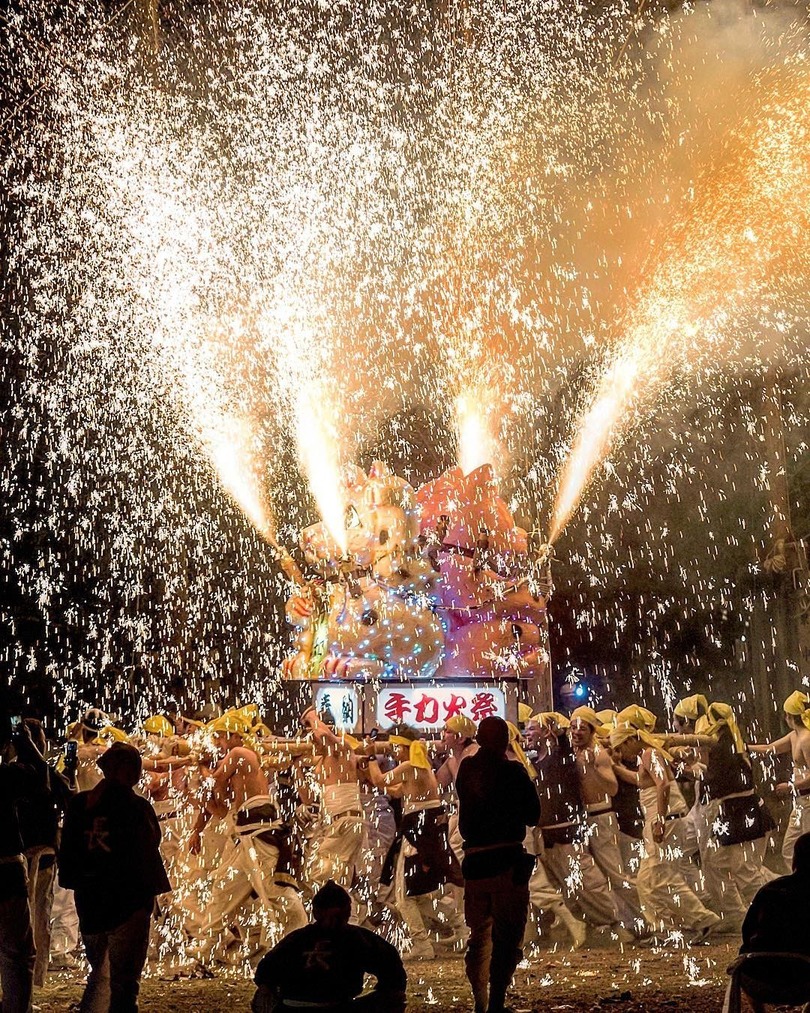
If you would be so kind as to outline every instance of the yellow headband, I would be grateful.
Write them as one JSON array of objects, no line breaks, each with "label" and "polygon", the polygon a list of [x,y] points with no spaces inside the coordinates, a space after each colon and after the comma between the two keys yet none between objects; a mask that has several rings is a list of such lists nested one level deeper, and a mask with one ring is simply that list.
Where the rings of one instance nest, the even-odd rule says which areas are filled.
[{"label": "yellow headband", "polygon": [[705,696],[701,694],[695,694],[679,701],[674,710],[674,714],[680,718],[690,721],[695,722],[701,717],[705,715],[708,708],[708,702]]},{"label": "yellow headband", "polygon": [[707,711],[705,733],[714,737],[722,727],[727,727],[732,735],[736,752],[742,755],[747,759],[747,755],[744,742],[731,707],[724,703],[715,702],[710,705]]},{"label": "yellow headband", "polygon": [[785,701],[783,707],[784,712],[789,715],[800,718],[805,727],[810,728],[810,710],[807,709],[810,702],[810,697],[806,694],[800,691],[794,691]]},{"label": "yellow headband", "polygon": [[517,708],[518,724],[525,724],[530,718],[532,714],[532,710],[531,706],[525,703],[520,703],[519,701]]},{"label": "yellow headband", "polygon": [[520,733],[516,726],[511,722],[507,722],[509,733],[509,737],[510,747],[515,755],[524,767],[529,775],[533,780],[538,774],[526,755],[520,740]]},{"label": "yellow headband", "polygon": [[460,735],[465,738],[474,738],[476,733],[476,724],[469,718],[463,715],[455,715],[448,719],[444,726],[446,730]]},{"label": "yellow headband", "polygon": [[610,743],[612,747],[616,747],[633,738],[656,750],[668,761],[672,760],[672,755],[663,748],[663,739],[653,735],[645,729],[640,729],[628,723],[624,723],[616,726],[610,733]]},{"label": "yellow headband", "polygon": [[603,725],[611,727],[616,725],[618,720],[617,712],[613,709],[604,709],[595,713],[597,717]]},{"label": "yellow headband", "polygon": [[546,727],[555,726],[561,730],[565,730],[570,726],[570,722],[568,718],[559,712],[549,711],[551,712],[540,712],[532,716],[531,720],[536,722]]},{"label": "yellow headband", "polygon": [[409,749],[409,762],[415,767],[422,769],[431,769],[424,743],[420,739],[413,740],[403,736],[391,735],[388,741],[393,744],[407,746]]},{"label": "yellow headband", "polygon": [[628,724],[636,728],[650,732],[654,731],[656,721],[656,717],[652,712],[645,708],[635,704],[624,708],[616,716],[616,720],[618,724]]},{"label": "yellow headband", "polygon": [[95,740],[93,740],[95,744],[107,744],[113,742],[128,742],[128,736],[123,730],[110,725],[100,729]]},{"label": "yellow headband", "polygon": [[260,722],[259,706],[255,704],[250,704],[234,710],[230,713],[232,713],[244,722],[245,726],[249,729]]},{"label": "yellow headband", "polygon": [[208,731],[215,733],[234,733],[244,735],[250,731],[251,725],[245,720],[245,716],[239,712],[231,710],[214,719],[206,726]]},{"label": "yellow headband", "polygon": [[144,731],[148,734],[153,734],[168,737],[172,735],[174,731],[173,727],[166,717],[159,715],[154,715],[147,718],[144,722]]},{"label": "yellow headband", "polygon": [[576,708],[572,713],[570,719],[572,724],[576,720],[580,720],[589,725],[593,728],[598,736],[605,737],[609,736],[610,729],[601,723],[597,714],[591,707],[584,705]]}]

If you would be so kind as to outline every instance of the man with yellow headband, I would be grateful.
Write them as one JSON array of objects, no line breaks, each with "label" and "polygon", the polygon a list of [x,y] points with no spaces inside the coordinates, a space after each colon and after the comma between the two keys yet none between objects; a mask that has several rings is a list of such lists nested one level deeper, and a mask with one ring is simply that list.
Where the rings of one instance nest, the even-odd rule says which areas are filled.
[{"label": "man with yellow headband", "polygon": [[635,879],[625,871],[619,843],[619,827],[612,800],[619,790],[609,751],[600,744],[600,737],[607,738],[609,729],[601,725],[595,711],[586,705],[573,710],[571,717],[571,735],[580,785],[581,799],[586,808],[587,846],[597,866],[605,876],[611,888],[620,923],[626,931],[636,934],[645,930]]},{"label": "man with yellow headband", "polygon": [[800,691],[794,691],[785,701],[783,707],[785,721],[790,730],[786,735],[770,743],[749,745],[749,751],[756,754],[791,754],[793,766],[790,782],[783,782],[776,785],[776,794],[781,797],[792,797],[793,807],[783,841],[782,854],[789,867],[792,863],[794,846],[797,839],[805,833],[810,832],[810,695]]},{"label": "man with yellow headband", "polygon": [[189,917],[186,927],[197,939],[189,954],[207,965],[216,950],[224,953],[236,940],[229,928],[236,922],[234,915],[256,894],[262,909],[260,948],[267,949],[287,933],[307,923],[306,914],[295,883],[290,875],[286,833],[257,754],[243,743],[250,729],[247,716],[231,711],[211,722],[210,729],[221,758],[212,771],[202,771],[209,785],[204,811],[196,828],[197,834],[210,817],[223,821],[227,839],[210,885],[211,895],[200,917]]},{"label": "man with yellow headband", "polygon": [[450,845],[459,862],[463,860],[462,839],[458,829],[458,809],[455,788],[455,780],[460,762],[467,756],[472,755],[478,748],[474,740],[477,728],[475,722],[462,715],[455,715],[445,723],[442,739],[442,746],[446,751],[446,758],[436,772],[437,781],[449,802],[450,813],[448,819],[448,825]]},{"label": "man with yellow headband", "polygon": [[676,718],[678,725],[688,727],[694,715],[695,732],[666,736],[667,747],[691,746],[697,748],[700,761],[696,801],[688,817],[696,829],[702,871],[713,909],[721,916],[725,932],[739,932],[749,904],[758,890],[771,876],[763,866],[767,834],[773,825],[767,810],[755,792],[750,761],[732,707],[717,701],[702,707],[704,698],[698,697],[682,700],[677,709],[684,715]]},{"label": "man with yellow headband", "polygon": [[310,780],[298,782],[299,793],[305,804],[319,806],[320,814],[307,844],[305,861],[307,883],[315,889],[332,880],[347,889],[351,889],[367,838],[367,826],[360,789],[357,758],[350,737],[338,734],[312,706],[302,716],[301,724],[310,737],[315,749],[316,762]]},{"label": "man with yellow headband", "polygon": [[[590,855],[579,851],[570,865],[568,860],[578,831],[579,805],[579,788],[567,735],[568,719],[555,712],[542,712],[531,716],[525,727],[526,754],[536,774],[536,783],[541,809],[540,823],[528,831],[525,846],[528,852],[538,857],[529,882],[531,908],[554,916],[554,928],[558,925],[566,929],[576,950],[584,945],[587,937],[587,929],[584,921],[574,913],[575,882],[581,884],[588,898],[600,896],[598,886],[596,892],[590,873],[596,871]],[[604,888],[600,894],[607,912],[606,925],[615,921],[615,911],[604,880],[597,871]],[[572,786],[576,799],[571,804],[569,794]],[[560,826],[565,827],[555,841],[554,834]],[[566,785],[566,768],[573,776]]]},{"label": "man with yellow headband", "polygon": [[[638,787],[645,819],[644,830],[644,851],[636,881],[646,920],[656,932],[667,932],[673,929],[685,932],[692,941],[701,942],[720,924],[720,918],[704,906],[688,884],[682,867],[689,861],[683,837],[687,807],[670,768],[669,755],[663,749],[661,742],[644,729],[638,729],[628,724],[619,724],[611,731],[610,742],[614,752],[614,771],[617,777]],[[629,770],[625,763],[637,766],[636,772]]]},{"label": "man with yellow headband", "polygon": [[[576,920],[576,925],[555,907],[554,912],[569,930],[576,946],[584,945],[583,921],[600,932],[607,932],[621,942],[629,942],[633,936],[621,927],[612,889],[588,849],[584,807],[573,749],[567,733],[570,721],[558,712],[541,712],[533,717],[529,727],[536,725],[540,731],[529,753],[539,776],[537,783],[541,806],[541,816],[538,824],[540,865],[545,871],[549,881],[559,892],[567,909]],[[536,895],[538,873],[536,869],[529,884],[532,903],[542,907]]]},{"label": "man with yellow headband", "polygon": [[383,883],[394,883],[394,904],[409,932],[412,948],[404,955],[407,960],[432,959],[435,955],[425,922],[429,907],[435,909],[440,887],[446,883],[463,885],[459,864],[449,845],[447,813],[441,800],[438,782],[427,757],[425,747],[416,730],[407,726],[394,726],[387,740],[394,746],[394,756],[398,765],[383,775],[375,758],[369,761],[367,769],[371,783],[402,802],[402,815],[396,838],[389,852],[382,878]]}]

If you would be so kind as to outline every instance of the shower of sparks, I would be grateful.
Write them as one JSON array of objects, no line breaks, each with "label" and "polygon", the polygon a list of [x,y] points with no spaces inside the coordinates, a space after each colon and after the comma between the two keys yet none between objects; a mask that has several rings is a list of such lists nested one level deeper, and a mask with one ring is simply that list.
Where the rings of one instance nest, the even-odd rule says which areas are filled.
[{"label": "shower of sparks", "polygon": [[683,218],[662,235],[638,297],[623,326],[623,336],[609,354],[605,371],[597,380],[589,404],[580,420],[571,455],[563,467],[549,538],[554,542],[566,525],[594,471],[626,429],[657,399],[677,370],[695,370],[713,360],[715,364],[737,354],[751,333],[760,332],[766,342],[777,324],[780,306],[810,284],[810,118],[810,61],[798,58],[793,65],[756,82],[757,109],[732,133],[721,156],[698,185]]},{"label": "shower of sparks", "polygon": [[[0,174],[5,203],[3,243],[14,288],[2,325],[12,389],[3,418],[2,490],[9,507],[0,550],[18,598],[3,619],[9,671],[63,680],[65,709],[120,694],[142,709],[178,680],[196,700],[229,692],[265,694],[288,643],[279,606],[283,588],[273,561],[231,503],[266,540],[290,544],[319,511],[339,545],[345,540],[342,470],[353,462],[400,455],[409,480],[433,479],[455,456],[465,472],[491,459],[511,510],[538,530],[551,512],[570,594],[571,630],[584,641],[605,626],[614,648],[660,634],[659,651],[634,662],[634,686],[652,685],[692,653],[679,645],[693,619],[715,648],[719,619],[755,610],[756,592],[738,593],[730,576],[761,549],[762,526],[747,510],[751,489],[768,486],[762,460],[735,437],[757,441],[756,380],[771,365],[806,371],[807,156],[805,28],[787,11],[765,9],[750,17],[719,1],[708,12],[636,18],[637,5],[485,0],[473,6],[335,3],[171,5],[156,54],[95,2],[57,16],[38,0],[8,13],[0,79],[7,137]],[[785,406],[795,459],[805,453],[807,409],[798,381]],[[625,600],[610,590],[647,571],[673,578]],[[584,491],[601,464],[610,480]],[[569,646],[562,638],[556,656],[564,673]],[[48,633],[26,639],[34,616]],[[720,515],[721,501],[747,505]]]}]

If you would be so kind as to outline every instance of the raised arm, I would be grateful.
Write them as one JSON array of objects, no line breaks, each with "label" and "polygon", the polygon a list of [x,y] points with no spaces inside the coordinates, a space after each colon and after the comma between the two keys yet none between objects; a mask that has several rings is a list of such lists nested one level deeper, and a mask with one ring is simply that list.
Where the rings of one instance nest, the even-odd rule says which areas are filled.
[{"label": "raised arm", "polygon": [[756,744],[748,744],[747,748],[749,752],[760,755],[767,754],[779,755],[787,753],[791,751],[791,745],[792,733],[787,733],[786,735],[770,743]]},{"label": "raised arm", "polygon": [[384,791],[392,797],[396,798],[401,796],[405,780],[412,770],[411,764],[407,762],[399,764],[390,771],[383,774],[376,760],[371,759],[368,766],[368,776],[374,786]]}]

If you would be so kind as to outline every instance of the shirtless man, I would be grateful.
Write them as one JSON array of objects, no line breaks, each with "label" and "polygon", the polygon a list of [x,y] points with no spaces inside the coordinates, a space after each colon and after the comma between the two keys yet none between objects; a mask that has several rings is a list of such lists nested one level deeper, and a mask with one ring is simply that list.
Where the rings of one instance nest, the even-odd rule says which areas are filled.
[{"label": "shirtless man", "polygon": [[[610,733],[615,759],[613,769],[617,778],[638,786],[645,819],[644,830],[644,852],[636,881],[646,920],[657,931],[677,930],[688,933],[690,941],[703,941],[712,929],[720,925],[721,919],[706,908],[690,887],[684,874],[684,869],[688,862],[688,849],[685,843],[687,807],[672,773],[667,756],[652,740],[645,741],[645,733],[627,724],[621,724]],[[624,762],[637,765],[637,773],[627,768]]]},{"label": "shirtless man", "polygon": [[[595,868],[589,854],[575,853],[573,865],[582,872],[582,876],[572,876],[568,861],[577,847],[572,838],[567,845],[555,842],[546,855],[542,825],[528,828],[524,845],[527,851],[538,858],[529,881],[529,894],[532,908],[553,915],[555,924],[563,926],[569,932],[575,949],[584,945],[587,935],[586,926],[566,905],[561,892],[554,883],[559,883],[571,893],[575,880],[592,888],[591,881],[586,884],[587,872],[593,870],[602,881],[604,905],[609,914],[603,923],[610,924],[615,918],[613,902],[607,891],[607,884]],[[543,774],[549,770],[553,750],[557,745],[556,737],[569,723],[563,716],[550,713],[532,715],[525,724],[524,735],[527,757],[535,769],[537,787],[541,808],[541,823],[554,824],[557,818],[555,804],[562,798],[563,786],[555,777],[552,784]],[[565,812],[565,822],[573,831],[574,821]],[[586,858],[590,868],[586,870]],[[594,891],[589,888],[588,897]]]},{"label": "shirtless man", "polygon": [[441,745],[446,758],[436,772],[436,776],[439,786],[450,800],[450,813],[448,819],[449,842],[460,864],[463,858],[463,841],[458,829],[458,809],[455,791],[455,780],[461,760],[477,751],[478,747],[474,740],[476,732],[476,725],[472,720],[462,715],[456,715],[446,722],[443,732]]},{"label": "shirtless man", "polygon": [[307,847],[306,865],[308,886],[316,890],[330,880],[347,889],[351,889],[366,840],[366,823],[360,791],[357,759],[351,744],[322,720],[313,706],[304,712],[301,721],[315,748],[316,762],[312,772],[312,784],[299,783],[299,792],[305,804],[319,804],[320,812]]},{"label": "shirtless man", "polygon": [[[397,836],[387,859],[382,882],[394,882],[394,904],[410,934],[411,947],[404,959],[432,959],[435,955],[422,912],[435,911],[441,885],[449,882],[461,886],[463,881],[459,864],[449,845],[447,814],[441,801],[439,784],[428,760],[424,744],[414,729],[399,726],[389,735],[397,765],[385,775],[374,758],[368,760],[367,771],[371,783],[402,802],[402,817]],[[453,925],[457,936],[461,929],[460,914]]]},{"label": "shirtless man", "polygon": [[619,842],[619,824],[611,802],[618,790],[618,784],[609,752],[599,743],[597,731],[604,731],[595,712],[590,707],[582,706],[575,709],[571,716],[571,735],[580,787],[581,800],[586,809],[586,843],[595,863],[605,876],[612,891],[620,923],[628,931],[638,933],[643,927],[641,907],[634,879],[625,873]]},{"label": "shirtless man", "polygon": [[785,720],[790,729],[788,734],[771,743],[748,745],[748,751],[757,754],[792,754],[793,770],[790,781],[778,783],[775,790],[779,797],[793,796],[793,808],[782,844],[782,855],[790,868],[792,864],[794,845],[799,837],[810,830],[810,696],[796,690],[785,701],[783,707]]},{"label": "shirtless man", "polygon": [[255,752],[243,744],[244,726],[230,713],[212,722],[213,740],[221,758],[213,770],[203,770],[207,791],[202,810],[191,837],[190,851],[199,852],[201,831],[211,818],[223,821],[228,838],[210,886],[211,896],[200,918],[187,920],[186,928],[199,939],[191,954],[205,964],[219,944],[226,949],[235,939],[226,931],[234,922],[233,915],[255,894],[262,908],[260,949],[267,950],[289,932],[306,924],[306,914],[295,884],[283,859],[286,848],[286,831],[279,819],[275,800],[270,796],[267,777]]}]

